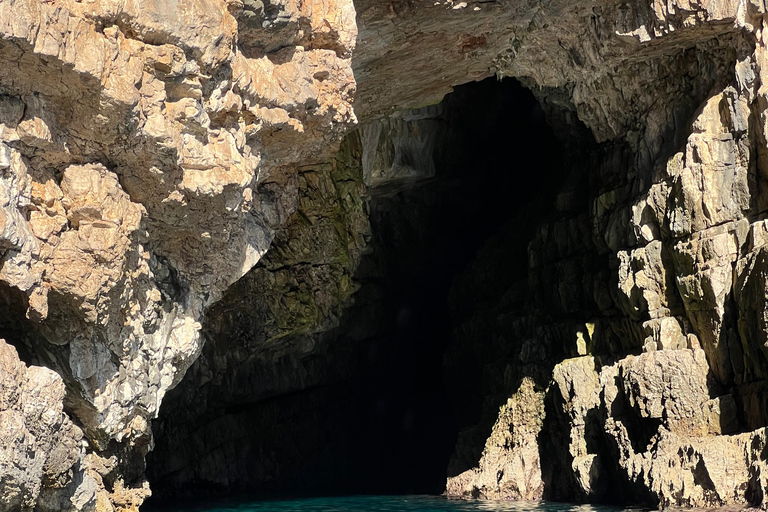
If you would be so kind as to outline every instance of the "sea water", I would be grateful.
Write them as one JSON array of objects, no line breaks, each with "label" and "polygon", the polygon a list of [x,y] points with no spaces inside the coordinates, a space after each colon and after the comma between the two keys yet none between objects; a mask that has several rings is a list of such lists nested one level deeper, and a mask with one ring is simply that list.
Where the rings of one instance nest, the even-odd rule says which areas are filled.
[{"label": "sea water", "polygon": [[[277,500],[227,502],[211,503],[178,507],[164,508],[163,512],[473,512],[477,511],[496,512],[621,512],[630,510],[616,507],[587,505],[577,505],[548,502],[513,502],[449,499],[444,497],[432,496],[348,496],[346,497],[330,497]],[[638,512],[642,509],[630,509],[634,512]]]}]

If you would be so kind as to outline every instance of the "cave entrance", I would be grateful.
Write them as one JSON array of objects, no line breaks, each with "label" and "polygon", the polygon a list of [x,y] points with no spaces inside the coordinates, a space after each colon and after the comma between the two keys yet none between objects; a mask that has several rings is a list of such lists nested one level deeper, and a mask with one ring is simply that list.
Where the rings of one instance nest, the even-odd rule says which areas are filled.
[{"label": "cave entrance", "polygon": [[[354,277],[360,287],[334,326],[280,340],[280,346],[311,346],[295,352],[284,350],[265,358],[256,353],[264,347],[252,334],[264,316],[253,312],[261,299],[246,300],[249,275],[231,289],[220,306],[206,317],[206,350],[178,387],[168,394],[155,424],[156,450],[148,457],[148,476],[157,497],[242,492],[293,494],[386,493],[442,493],[448,472],[456,473],[476,464],[491,425],[481,425],[482,401],[504,399],[486,395],[490,384],[483,358],[473,356],[473,347],[451,347],[457,330],[469,329],[478,336],[495,336],[488,324],[501,321],[496,308],[485,311],[483,301],[498,303],[505,290],[526,286],[528,245],[541,218],[547,214],[565,177],[564,149],[547,123],[545,112],[531,92],[514,79],[489,80],[457,87],[440,104],[368,124],[349,136],[369,186],[368,213],[371,237]],[[456,441],[460,430],[476,424],[488,431]],[[284,268],[261,263],[253,272],[278,274]],[[269,253],[281,252],[279,237]],[[484,269],[490,253],[495,264]]]},{"label": "cave entrance", "polygon": [[[454,329],[473,329],[481,336],[491,336],[494,331],[475,324],[496,320],[466,314],[473,303],[478,314],[483,298],[495,300],[495,292],[527,278],[527,247],[542,216],[546,214],[563,175],[562,148],[546,122],[545,113],[533,94],[513,78],[500,81],[493,78],[459,87],[438,105],[406,114],[380,144],[379,152],[394,154],[389,170],[363,169],[372,176],[370,211],[372,238],[369,277],[364,272],[358,277],[380,297],[381,314],[371,346],[370,371],[366,372],[358,401],[369,410],[368,446],[375,447],[380,475],[375,485],[368,484],[367,492],[443,493],[447,473],[457,473],[477,464],[491,425],[485,425],[482,440],[471,447],[472,454],[455,457],[458,430],[478,423],[485,395],[483,361],[472,357],[473,350],[461,350],[461,364],[452,364]],[[467,273],[469,266],[476,265],[479,251],[502,251],[505,264]],[[373,125],[362,128],[363,143],[370,153],[372,136],[382,132]],[[479,286],[455,285],[457,280],[474,279],[479,273],[487,272]],[[507,225],[515,234],[493,239]],[[364,153],[364,166],[368,159],[381,162]]]}]

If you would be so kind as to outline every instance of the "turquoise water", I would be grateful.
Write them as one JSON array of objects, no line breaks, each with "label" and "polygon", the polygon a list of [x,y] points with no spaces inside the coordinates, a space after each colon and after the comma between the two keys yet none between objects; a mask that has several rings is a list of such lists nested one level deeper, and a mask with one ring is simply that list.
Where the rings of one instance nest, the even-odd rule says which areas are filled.
[{"label": "turquoise water", "polygon": [[617,512],[630,510],[616,507],[539,502],[509,502],[449,499],[435,496],[351,496],[349,497],[332,497],[241,502],[233,502],[165,509],[166,512],[317,512],[473,512],[477,511],[500,512]]}]

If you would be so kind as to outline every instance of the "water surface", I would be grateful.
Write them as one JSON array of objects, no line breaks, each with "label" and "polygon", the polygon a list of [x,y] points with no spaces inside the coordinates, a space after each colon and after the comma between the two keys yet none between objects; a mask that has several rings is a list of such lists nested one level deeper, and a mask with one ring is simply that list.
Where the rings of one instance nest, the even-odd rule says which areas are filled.
[{"label": "water surface", "polygon": [[[542,502],[511,502],[449,499],[444,497],[430,496],[348,496],[346,497],[325,497],[281,500],[221,502],[164,509],[165,512],[473,512],[477,511],[498,512],[622,512],[631,510],[616,507]],[[635,512],[641,509],[630,509]]]}]

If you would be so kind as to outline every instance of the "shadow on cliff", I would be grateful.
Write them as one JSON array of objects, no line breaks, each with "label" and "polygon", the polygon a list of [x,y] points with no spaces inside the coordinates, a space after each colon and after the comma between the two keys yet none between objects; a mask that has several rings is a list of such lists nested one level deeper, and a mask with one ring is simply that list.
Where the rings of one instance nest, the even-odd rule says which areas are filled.
[{"label": "shadow on cliff", "polygon": [[[252,353],[221,382],[183,383],[167,397],[155,428],[157,448],[150,456],[148,474],[157,497],[244,492],[298,494],[379,493],[442,493],[449,459],[456,447],[457,429],[475,421],[481,410],[484,369],[468,356],[457,375],[446,376],[443,362],[458,318],[508,284],[525,280],[529,243],[535,231],[537,218],[551,205],[556,185],[564,178],[561,145],[546,122],[546,114],[531,93],[514,80],[489,80],[456,88],[428,121],[442,136],[428,159],[435,163],[435,177],[373,193],[369,204],[372,240],[355,276],[360,288],[335,329],[311,337],[314,349],[269,362]],[[185,379],[204,379],[206,364],[213,368],[228,353],[248,352],[249,304],[242,304],[222,322],[207,325],[218,332],[207,344],[203,359]],[[455,281],[495,234],[505,226],[502,265],[486,273],[459,303],[448,297]],[[250,402],[227,388],[239,382],[256,394]],[[196,396],[188,408],[179,408],[190,392]]]}]

